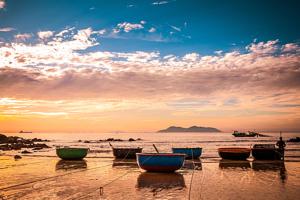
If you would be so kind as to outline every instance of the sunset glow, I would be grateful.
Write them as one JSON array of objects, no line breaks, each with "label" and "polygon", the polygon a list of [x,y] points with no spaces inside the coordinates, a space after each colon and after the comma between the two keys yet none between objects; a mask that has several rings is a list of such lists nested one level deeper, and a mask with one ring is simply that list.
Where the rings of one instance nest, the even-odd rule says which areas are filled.
[{"label": "sunset glow", "polygon": [[[78,25],[72,20],[58,26],[38,27],[40,21],[36,21],[36,26],[30,25],[22,26],[13,18],[20,18],[30,11],[15,12],[18,6],[9,2],[0,4],[1,14],[0,37],[0,123],[1,131],[12,132],[23,130],[54,132],[112,132],[116,131],[145,132],[155,131],[171,125],[189,126],[199,125],[216,127],[224,131],[231,131],[235,129],[269,131],[300,131],[300,47],[296,37],[289,40],[271,37],[264,40],[251,35],[244,40],[250,42],[233,41],[234,45],[206,47],[201,49],[180,51],[175,48],[171,53],[172,45],[189,43],[198,33],[192,31],[192,27],[200,25],[188,21],[176,24],[158,22],[152,15],[110,20],[103,22],[101,17],[96,24],[89,23]],[[94,9],[87,8],[85,18],[96,19],[98,15],[94,15],[101,7],[97,4]],[[117,47],[125,41],[136,43],[134,48]],[[163,5],[152,4],[150,9],[161,9]],[[135,12],[134,7],[125,8]],[[167,53],[161,45],[169,48]],[[104,46],[110,43],[116,47]],[[201,42],[194,41],[201,47]],[[205,48],[212,48],[209,53]]]}]

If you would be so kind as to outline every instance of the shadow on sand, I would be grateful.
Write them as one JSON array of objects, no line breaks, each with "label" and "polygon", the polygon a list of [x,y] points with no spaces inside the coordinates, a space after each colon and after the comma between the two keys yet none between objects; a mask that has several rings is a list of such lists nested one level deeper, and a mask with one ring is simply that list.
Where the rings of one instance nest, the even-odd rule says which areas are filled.
[{"label": "shadow on sand", "polygon": [[55,170],[62,170],[66,171],[80,169],[85,169],[87,168],[87,164],[85,160],[59,160],[56,164]]},{"label": "shadow on sand", "polygon": [[171,189],[173,188],[182,189],[186,187],[183,175],[179,173],[158,173],[144,172],[140,174],[137,179],[137,188],[143,189],[142,188],[158,189],[162,190],[165,189]]},{"label": "shadow on sand", "polygon": [[250,162],[247,160],[231,160],[223,159],[219,161],[219,168],[224,169],[237,168],[246,169],[251,168]]}]

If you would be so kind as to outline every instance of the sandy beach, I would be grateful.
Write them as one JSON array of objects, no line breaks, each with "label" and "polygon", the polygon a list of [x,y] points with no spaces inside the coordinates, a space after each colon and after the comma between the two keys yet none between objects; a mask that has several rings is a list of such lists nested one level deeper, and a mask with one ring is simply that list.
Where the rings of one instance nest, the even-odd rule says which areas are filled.
[{"label": "sandy beach", "polygon": [[[46,149],[23,155],[16,151],[10,151],[2,152],[0,172],[0,193],[2,199],[296,199],[300,194],[300,163],[296,144],[287,146],[295,151],[288,152],[285,162],[277,161],[254,161],[251,157],[246,161],[230,161],[222,160],[216,153],[216,148],[220,146],[242,146],[248,146],[248,143],[259,143],[266,138],[255,138],[242,142],[228,134],[224,133],[220,135],[212,134],[191,134],[190,141],[179,142],[185,133],[176,133],[177,138],[167,144],[168,137],[174,138],[174,134],[163,137],[159,137],[147,134],[137,134],[143,137],[142,141],[130,142],[115,142],[114,145],[121,146],[144,146],[146,151],[154,151],[150,144],[154,143],[165,152],[170,151],[170,146],[203,146],[204,150],[203,156],[194,162],[186,161],[184,167],[175,173],[165,174],[145,172],[139,168],[135,160],[114,159],[107,143],[79,143],[74,140],[83,136],[75,135],[73,140],[64,140],[62,134],[57,134],[57,138],[48,143],[52,148]],[[54,145],[61,145],[86,146],[94,150],[83,161],[65,161],[56,157]],[[112,136],[122,138],[136,137],[136,134],[103,134],[101,138]],[[87,138],[91,139],[100,138],[97,134],[90,134]],[[16,154],[22,155],[22,159],[16,160],[12,156]],[[31,135],[47,138],[48,134]],[[271,143],[275,137],[269,137],[268,139]]]}]

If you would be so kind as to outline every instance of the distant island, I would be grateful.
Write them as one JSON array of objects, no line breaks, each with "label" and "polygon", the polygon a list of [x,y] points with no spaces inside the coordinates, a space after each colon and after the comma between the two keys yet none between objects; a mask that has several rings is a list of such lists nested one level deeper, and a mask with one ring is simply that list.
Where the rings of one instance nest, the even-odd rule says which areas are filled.
[{"label": "distant island", "polygon": [[173,126],[171,126],[166,129],[161,130],[157,131],[160,133],[177,132],[221,132],[221,131],[215,128],[209,127],[192,126],[188,128],[179,127]]}]

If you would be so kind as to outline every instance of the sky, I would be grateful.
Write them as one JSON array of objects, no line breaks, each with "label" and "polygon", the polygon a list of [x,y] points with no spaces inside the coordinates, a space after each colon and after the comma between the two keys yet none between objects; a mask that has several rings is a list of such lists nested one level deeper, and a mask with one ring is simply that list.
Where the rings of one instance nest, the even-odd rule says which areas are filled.
[{"label": "sky", "polygon": [[60,1],[44,0],[0,0],[0,132],[13,132],[24,130],[47,132],[150,132],[160,130],[172,125],[187,127],[195,125],[215,127],[224,131],[240,130],[277,131],[300,131],[300,19],[299,15],[300,1],[256,1],[230,1],[148,0],[123,1],[69,0]]}]

